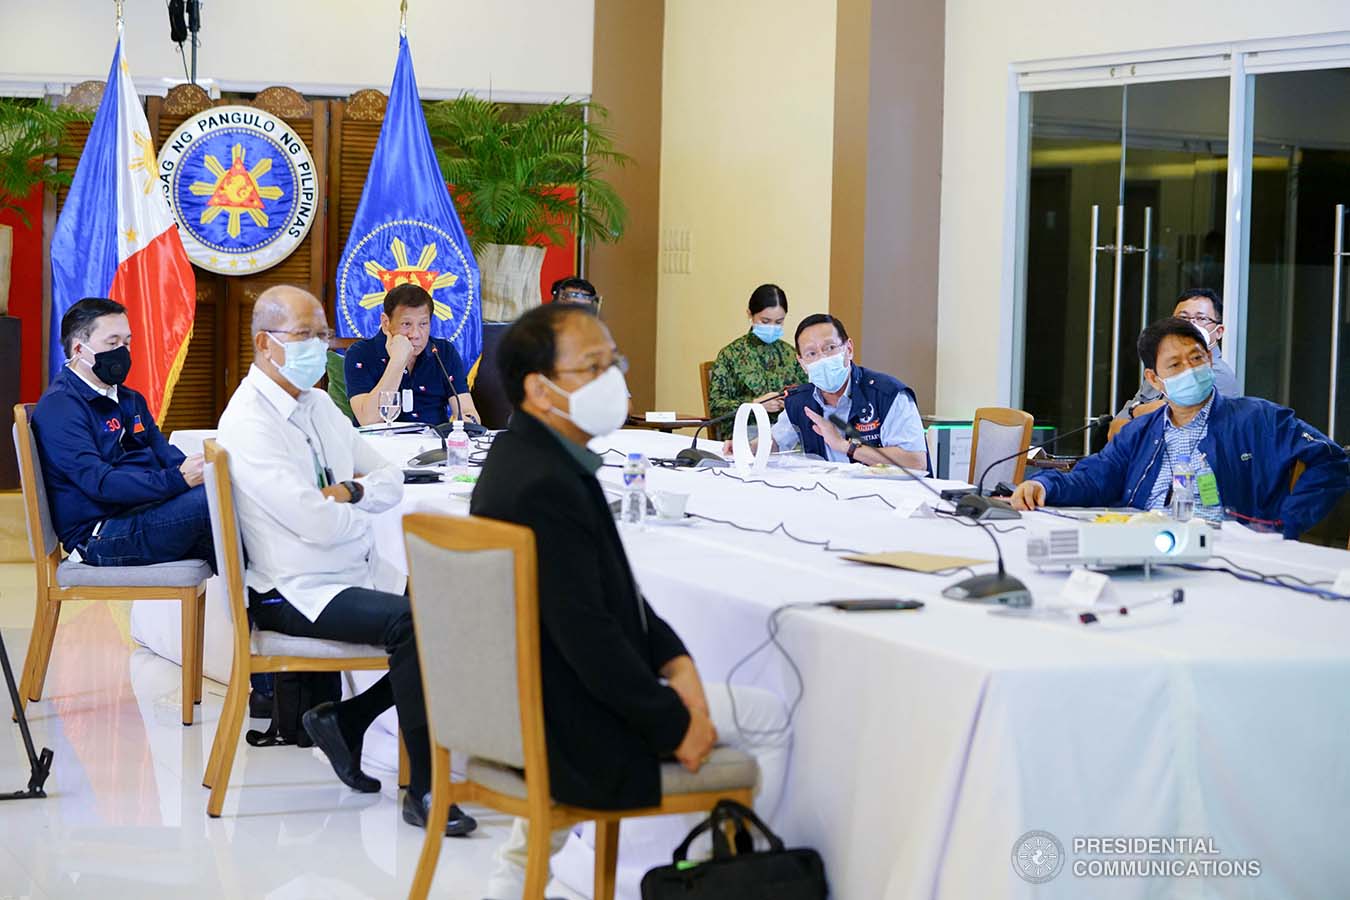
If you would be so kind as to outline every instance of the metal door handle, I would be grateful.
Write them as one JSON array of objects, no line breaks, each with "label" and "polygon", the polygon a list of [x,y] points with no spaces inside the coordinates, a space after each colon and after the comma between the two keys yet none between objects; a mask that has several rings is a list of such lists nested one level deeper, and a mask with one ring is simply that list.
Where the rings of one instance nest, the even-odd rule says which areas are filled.
[{"label": "metal door handle", "polygon": [[1332,310],[1330,380],[1328,398],[1328,422],[1327,435],[1336,441],[1337,388],[1339,363],[1339,337],[1341,318],[1342,259],[1347,255],[1344,250],[1344,226],[1345,204],[1336,204],[1335,213],[1332,278]]},{"label": "metal door handle", "polygon": [[[1098,247],[1099,233],[1099,218],[1100,206],[1094,204],[1091,208],[1090,227],[1089,300],[1087,337],[1087,351],[1084,422],[1092,420],[1095,356],[1096,297],[1097,273],[1097,253],[1104,248]],[[1091,429],[1084,432],[1084,455],[1090,454],[1091,436]]]},{"label": "metal door handle", "polygon": [[1113,412],[1118,399],[1119,357],[1119,342],[1121,309],[1122,267],[1124,248],[1124,205],[1118,205],[1116,215],[1116,242],[1114,254],[1115,266],[1113,284],[1113,302],[1110,391],[1108,406]]},{"label": "metal door handle", "polygon": [[[1150,305],[1151,243],[1151,238],[1153,211],[1153,207],[1145,207],[1144,214],[1144,236],[1141,251],[1144,255],[1143,260],[1143,274],[1140,327],[1141,331],[1149,325]],[[1141,359],[1139,368],[1141,384],[1143,380],[1144,367]]]}]

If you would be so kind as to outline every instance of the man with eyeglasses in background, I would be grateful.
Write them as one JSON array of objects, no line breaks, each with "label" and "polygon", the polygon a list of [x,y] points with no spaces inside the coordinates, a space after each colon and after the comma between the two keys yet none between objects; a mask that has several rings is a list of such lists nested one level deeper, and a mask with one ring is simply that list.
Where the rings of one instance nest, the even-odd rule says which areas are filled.
[{"label": "man with eyeglasses in background", "polygon": [[[1241,397],[1242,392],[1233,369],[1224,359],[1219,346],[1224,334],[1223,315],[1223,301],[1215,291],[1203,287],[1185,290],[1178,298],[1174,307],[1173,316],[1191,323],[1203,333],[1211,356],[1215,387],[1223,397]],[[1134,397],[1123,406],[1116,416],[1117,422],[1123,423],[1148,414],[1164,405],[1165,401],[1161,393],[1145,379]]]},{"label": "man with eyeglasses in background", "polygon": [[357,425],[380,423],[379,403],[381,394],[394,393],[399,397],[399,421],[416,422],[432,426],[444,423],[452,416],[476,423],[480,420],[469,389],[466,367],[451,341],[431,336],[434,300],[422,286],[409,283],[396,286],[385,295],[379,333],[352,345],[345,356],[344,371],[347,394]]},{"label": "man with eyeglasses in background", "polygon": [[[774,452],[789,451],[801,446],[804,452],[835,462],[854,462],[866,465],[887,464],[927,470],[929,465],[924,429],[913,390],[895,377],[854,364],[854,347],[842,322],[828,314],[813,314],[800,321],[794,337],[800,363],[810,383],[785,391],[784,409],[771,429]],[[830,420],[834,415],[844,419],[858,432],[856,437],[845,437]],[[724,444],[724,453],[731,453],[731,441]]]},{"label": "man with eyeglasses in background", "polygon": [[598,294],[593,284],[587,280],[577,276],[571,276],[555,281],[551,287],[551,297],[554,302],[589,305],[598,313],[603,303],[603,297]]}]

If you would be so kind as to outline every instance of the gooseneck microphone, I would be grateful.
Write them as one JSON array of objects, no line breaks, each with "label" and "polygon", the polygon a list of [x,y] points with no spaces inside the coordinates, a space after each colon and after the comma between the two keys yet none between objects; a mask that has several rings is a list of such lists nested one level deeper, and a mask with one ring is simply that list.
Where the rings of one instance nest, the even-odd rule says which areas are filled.
[{"label": "gooseneck microphone", "polygon": [[697,448],[698,435],[707,427],[735,419],[736,412],[725,415],[701,421],[695,431],[689,447],[681,450],[677,453],[673,463],[677,467],[694,467],[705,461],[714,461],[714,465],[725,462],[720,455]]},{"label": "gooseneck microphone", "polygon": [[[992,574],[976,575],[948,586],[942,592],[945,597],[990,604],[1017,607],[1030,606],[1032,602],[1029,590],[1021,580],[1007,573],[1000,544],[993,530],[981,520],[973,522],[990,538],[996,550],[997,572]],[[845,437],[862,440],[862,434],[836,414],[827,418]],[[902,471],[941,501],[945,499],[938,490],[901,465]]]},{"label": "gooseneck microphone", "polygon": [[1105,414],[1094,419],[1084,426],[1068,431],[1040,444],[1029,446],[1026,451],[1019,451],[994,461],[987,466],[981,474],[975,490],[961,495],[955,505],[957,514],[974,519],[983,520],[1016,519],[1021,517],[1020,513],[1012,508],[1011,504],[1001,499],[985,496],[983,492],[983,484],[986,477],[994,467],[1036,447],[1042,448],[1053,444],[1059,440],[1077,434],[1100,425],[1109,425],[1112,416]]},{"label": "gooseneck microphone", "polygon": [[1065,432],[1039,444],[1032,444],[1024,450],[1020,450],[992,462],[983,470],[978,481],[976,491],[978,495],[983,496],[983,486],[985,479],[993,468],[1022,454],[1027,453],[1034,449],[1043,449],[1053,445],[1060,440],[1086,431],[1094,427],[1109,426],[1112,420],[1112,416],[1108,414],[1102,414],[1081,427]]}]

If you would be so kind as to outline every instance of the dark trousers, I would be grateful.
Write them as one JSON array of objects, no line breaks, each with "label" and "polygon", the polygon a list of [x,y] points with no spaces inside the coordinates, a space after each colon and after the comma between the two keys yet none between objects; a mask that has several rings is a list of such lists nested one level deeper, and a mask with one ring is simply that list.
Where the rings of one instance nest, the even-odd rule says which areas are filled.
[{"label": "dark trousers", "polygon": [[134,566],[190,559],[204,559],[216,570],[211,528],[204,486],[199,485],[182,494],[156,504],[139,508],[105,521],[99,533],[79,548],[82,559],[91,566]]},{"label": "dark trousers", "polygon": [[[250,617],[258,628],[297,636],[383,646],[390,657],[388,680],[409,756],[411,787],[424,791],[429,789],[429,749],[423,692],[409,600],[404,595],[353,587],[341,591],[325,608],[313,623],[274,590],[263,595],[250,591]],[[382,708],[370,710],[370,719],[388,706],[387,701]],[[345,702],[359,701],[364,694]],[[378,684],[366,692],[376,691]]]}]

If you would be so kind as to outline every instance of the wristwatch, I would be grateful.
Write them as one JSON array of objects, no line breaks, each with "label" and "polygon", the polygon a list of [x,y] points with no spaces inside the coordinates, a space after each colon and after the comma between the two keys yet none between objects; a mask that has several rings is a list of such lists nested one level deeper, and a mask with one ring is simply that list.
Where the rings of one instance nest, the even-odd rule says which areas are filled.
[{"label": "wristwatch", "polygon": [[357,504],[361,501],[364,495],[364,488],[362,484],[357,481],[351,480],[340,482],[342,487],[346,488],[350,495],[350,504]]},{"label": "wristwatch", "polygon": [[855,461],[855,452],[862,446],[862,442],[855,438],[849,440],[849,444],[847,452],[847,457],[848,461],[853,462]]}]

